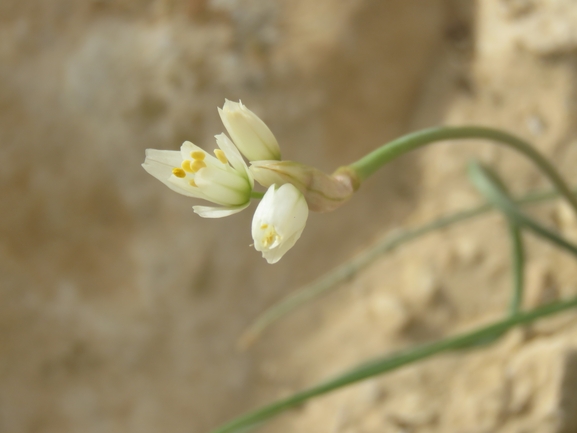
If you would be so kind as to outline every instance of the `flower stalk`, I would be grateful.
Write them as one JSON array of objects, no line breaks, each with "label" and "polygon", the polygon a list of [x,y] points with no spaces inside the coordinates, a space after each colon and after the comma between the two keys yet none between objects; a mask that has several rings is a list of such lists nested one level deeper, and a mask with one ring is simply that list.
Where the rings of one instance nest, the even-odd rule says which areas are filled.
[{"label": "flower stalk", "polygon": [[566,199],[577,214],[577,197],[572,194],[569,187],[551,163],[540,154],[533,146],[521,139],[505,132],[487,127],[467,126],[460,127],[443,127],[427,129],[403,136],[384,145],[352,164],[347,166],[356,172],[362,182],[384,165],[396,158],[411,151],[432,143],[446,140],[461,139],[488,139],[512,148],[525,155],[537,166],[550,181],[560,194]]}]

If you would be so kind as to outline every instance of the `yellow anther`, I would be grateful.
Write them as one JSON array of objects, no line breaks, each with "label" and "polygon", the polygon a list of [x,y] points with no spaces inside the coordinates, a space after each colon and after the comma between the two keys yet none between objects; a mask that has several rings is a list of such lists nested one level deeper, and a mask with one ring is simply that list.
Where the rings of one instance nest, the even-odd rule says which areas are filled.
[{"label": "yellow anther", "polygon": [[181,165],[182,169],[187,172],[192,172],[191,164],[189,160],[184,160]]},{"label": "yellow anther", "polygon": [[195,179],[191,179],[190,181],[189,179],[189,185],[193,187],[197,187],[197,185],[194,180]]},{"label": "yellow anther", "polygon": [[203,161],[199,160],[195,160],[191,165],[191,170],[194,174],[202,168],[206,167],[206,163]]},{"label": "yellow anther", "polygon": [[227,164],[228,162],[228,160],[223,150],[219,149],[215,149],[214,151],[215,155],[219,161],[223,163],[223,164]]},{"label": "yellow anther", "polygon": [[267,248],[280,239],[280,237],[276,231],[274,227],[270,227],[268,223],[264,223],[260,226],[262,230],[266,230],[263,237],[261,242],[263,247]]},{"label": "yellow anther", "polygon": [[186,174],[184,170],[180,168],[173,168],[172,172],[174,176],[179,177],[177,178],[182,178],[186,177]]},{"label": "yellow anther", "polygon": [[192,151],[191,153],[191,157],[195,160],[199,161],[203,161],[205,158],[205,152],[201,151]]},{"label": "yellow anther", "polygon": [[263,240],[263,246],[266,247],[272,244],[274,240],[275,236],[275,233],[273,232],[269,232]]}]

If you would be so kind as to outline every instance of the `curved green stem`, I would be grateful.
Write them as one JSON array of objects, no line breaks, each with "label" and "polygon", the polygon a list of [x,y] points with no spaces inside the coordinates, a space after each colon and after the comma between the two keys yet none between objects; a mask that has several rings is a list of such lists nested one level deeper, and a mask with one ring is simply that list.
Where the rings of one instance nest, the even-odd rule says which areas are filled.
[{"label": "curved green stem", "polygon": [[253,191],[251,193],[251,199],[262,199],[264,197],[264,193],[263,192]]},{"label": "curved green stem", "polygon": [[522,153],[535,163],[536,165],[551,182],[562,196],[566,198],[577,214],[577,197],[573,196],[569,188],[552,164],[545,159],[537,150],[524,140],[499,130],[484,127],[468,126],[461,127],[443,127],[427,129],[406,135],[382,146],[349,166],[357,173],[361,181],[367,178],[385,164],[396,158],[408,152],[434,142],[452,139],[489,139],[510,147]]},{"label": "curved green stem", "polygon": [[566,301],[551,304],[526,312],[522,312],[482,328],[459,335],[447,338],[365,363],[344,373],[337,377],[278,401],[246,414],[214,430],[210,433],[225,433],[244,432],[248,429],[284,411],[297,406],[310,399],[348,385],[404,366],[440,353],[472,346],[476,343],[490,340],[512,328],[519,325],[532,322],[537,319],[577,307],[577,297]]}]

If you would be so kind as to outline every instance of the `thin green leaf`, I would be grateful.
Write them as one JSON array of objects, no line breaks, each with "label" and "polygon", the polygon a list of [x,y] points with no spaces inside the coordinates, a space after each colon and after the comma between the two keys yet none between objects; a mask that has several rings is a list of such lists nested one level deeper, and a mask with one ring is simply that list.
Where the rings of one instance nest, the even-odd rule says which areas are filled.
[{"label": "thin green leaf", "polygon": [[368,362],[350,370],[335,378],[268,405],[239,417],[220,427],[215,429],[210,433],[235,433],[256,425],[288,409],[298,406],[312,398],[360,381],[388,372],[440,353],[462,348],[497,336],[516,326],[532,322],[540,318],[558,313],[573,308],[577,307],[577,297],[565,301],[557,302],[526,312],[522,312],[482,328],[427,344]]},{"label": "thin green leaf", "polygon": [[509,221],[509,232],[511,241],[512,261],[513,296],[512,297],[510,307],[510,314],[514,316],[519,312],[523,301],[524,283],[524,270],[525,256],[521,230],[519,225],[512,221]]},{"label": "thin green leaf", "polygon": [[[514,315],[518,313],[522,304],[524,281],[524,265],[525,257],[521,229],[517,219],[512,217],[509,213],[504,213],[508,220],[508,230],[511,243],[512,272],[513,288],[513,294],[510,306],[510,314]],[[487,183],[491,184],[495,193],[501,194],[503,198],[507,199],[513,208],[515,208],[520,214],[520,210],[512,199],[503,181],[495,172],[475,161],[470,163],[468,173],[470,178],[474,185],[478,187],[479,178],[484,176]],[[492,204],[491,197],[486,197]],[[497,209],[502,210],[499,206]]]},{"label": "thin green leaf", "polygon": [[560,247],[577,256],[577,246],[569,242],[561,237],[553,231],[545,227],[521,211],[515,204],[506,194],[498,184],[496,177],[488,168],[482,166],[476,162],[469,163],[469,175],[471,180],[480,193],[484,195],[489,201],[493,205],[500,210],[511,220],[521,226],[529,229],[542,238]]}]

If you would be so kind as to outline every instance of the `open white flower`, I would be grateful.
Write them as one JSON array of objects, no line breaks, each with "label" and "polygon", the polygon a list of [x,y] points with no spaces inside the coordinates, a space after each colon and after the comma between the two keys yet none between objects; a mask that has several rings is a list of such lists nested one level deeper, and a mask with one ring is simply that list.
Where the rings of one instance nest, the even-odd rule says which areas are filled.
[{"label": "open white flower", "polygon": [[274,185],[270,186],[258,206],[253,217],[252,226],[252,234],[255,250],[260,251],[269,264],[277,263],[287,251],[292,248],[303,232],[308,215],[308,208],[305,198],[296,187],[288,183],[278,187]]},{"label": "open white flower", "polygon": [[180,151],[170,151],[151,149],[146,149],[146,157],[143,168],[174,191],[187,196],[203,199],[222,206],[217,207],[205,206],[193,206],[194,211],[202,217],[211,218],[220,218],[239,212],[249,205],[254,183],[253,178],[238,150],[225,134],[221,134],[215,137],[219,148],[214,151],[215,157],[209,154],[199,147],[188,141],[184,142]]},{"label": "open white flower", "polygon": [[281,160],[280,148],[275,137],[269,128],[259,117],[246,107],[239,101],[238,103],[226,100],[223,108],[218,109],[221,119],[230,136],[240,151],[249,161],[270,160]]}]

